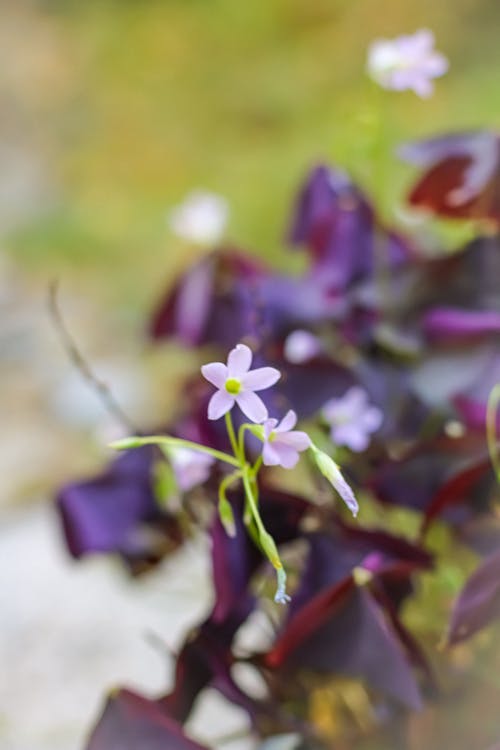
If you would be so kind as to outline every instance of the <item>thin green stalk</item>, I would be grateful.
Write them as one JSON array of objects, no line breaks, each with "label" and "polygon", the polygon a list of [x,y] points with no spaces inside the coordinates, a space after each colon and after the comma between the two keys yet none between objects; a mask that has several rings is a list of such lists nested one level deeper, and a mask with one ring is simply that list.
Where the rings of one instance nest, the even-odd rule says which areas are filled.
[{"label": "thin green stalk", "polygon": [[242,462],[242,454],[240,453],[238,444],[235,433],[231,415],[229,410],[225,415],[225,422],[230,442],[233,452],[235,456],[238,460],[238,465],[241,466]]},{"label": "thin green stalk", "polygon": [[132,437],[110,443],[110,447],[114,448],[118,450],[123,450],[140,447],[146,445],[153,445],[179,447],[188,449],[211,455],[216,459],[229,464],[239,469],[241,468],[240,462],[232,456],[221,451],[183,439],[169,436],[150,436],[146,437]]},{"label": "thin green stalk", "polygon": [[220,484],[219,489],[219,497],[221,496],[225,498],[227,489],[231,484],[243,476],[243,472],[241,469],[240,471],[236,471],[230,474],[223,479]]}]

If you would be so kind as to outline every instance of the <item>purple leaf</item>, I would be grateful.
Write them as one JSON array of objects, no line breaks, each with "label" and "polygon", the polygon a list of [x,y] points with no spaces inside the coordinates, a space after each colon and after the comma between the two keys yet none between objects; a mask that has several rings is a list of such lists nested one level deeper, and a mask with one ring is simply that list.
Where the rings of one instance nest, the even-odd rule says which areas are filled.
[{"label": "purple leaf", "polygon": [[422,706],[419,690],[395,633],[391,629],[378,606],[368,591],[355,585],[350,577],[318,594],[292,618],[272,650],[265,655],[263,663],[270,668],[283,670],[289,677],[297,669],[307,669],[322,673],[339,673],[365,679],[370,686],[411,709],[418,709]]},{"label": "purple leaf", "polygon": [[103,713],[91,735],[85,750],[209,750],[203,746],[187,737],[184,733],[181,725],[171,718],[163,711],[158,703],[123,688],[109,698]]},{"label": "purple leaf", "polygon": [[118,552],[132,563],[144,559],[151,562],[160,558],[167,545],[176,546],[181,540],[180,530],[174,518],[168,514],[161,512],[154,496],[152,472],[155,448],[145,447],[120,455],[105,472],[92,479],[68,484],[60,490],[57,500],[69,549],[72,555],[77,558],[87,554],[99,552]]},{"label": "purple leaf", "polygon": [[298,197],[289,237],[293,246],[306,245],[312,257],[313,266],[318,272],[318,279],[327,277],[331,288],[344,291],[354,282],[372,275],[375,264],[375,244],[379,246],[381,257],[391,266],[404,262],[408,257],[406,243],[394,234],[388,234],[377,227],[372,208],[363,194],[341,170],[331,169],[324,165],[319,165],[312,170],[305,182]]},{"label": "purple leaf", "polygon": [[410,204],[439,215],[455,218],[469,218],[488,219],[498,222],[500,218],[500,142],[497,134],[490,131],[472,131],[445,135],[406,145],[400,149],[400,155],[408,161],[424,168],[424,172],[410,192],[409,199]]},{"label": "purple leaf", "polygon": [[471,637],[500,616],[500,550],[497,550],[483,561],[467,581],[454,606],[447,636],[448,643],[452,645]]}]

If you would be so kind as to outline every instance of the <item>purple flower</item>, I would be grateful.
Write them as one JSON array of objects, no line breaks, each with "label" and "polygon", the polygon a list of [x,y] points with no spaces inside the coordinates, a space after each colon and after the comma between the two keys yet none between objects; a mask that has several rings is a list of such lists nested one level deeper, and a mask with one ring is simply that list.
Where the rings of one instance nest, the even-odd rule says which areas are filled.
[{"label": "purple flower", "polygon": [[368,51],[367,70],[371,78],[384,88],[399,91],[410,89],[423,98],[430,96],[433,91],[432,79],[442,76],[448,69],[448,62],[444,55],[434,50],[434,35],[430,30],[422,29],[411,35],[403,35],[392,40],[378,39],[372,42]]},{"label": "purple flower", "polygon": [[176,447],[168,450],[169,457],[170,461],[178,488],[183,492],[187,492],[196,486],[204,483],[208,478],[210,474],[210,469],[215,460],[211,456],[194,450]]},{"label": "purple flower", "polygon": [[251,371],[252,353],[249,347],[243,344],[239,344],[228,354],[227,365],[219,362],[210,363],[202,366],[201,371],[204,377],[219,390],[210,399],[208,407],[208,418],[215,421],[225,414],[237,403],[243,413],[253,422],[260,423],[267,419],[268,411],[262,400],[254,393],[274,385],[282,374],[277,369],[270,367],[264,367]]},{"label": "purple flower", "polygon": [[316,357],[323,352],[321,342],[317,336],[306,330],[298,329],[291,332],[285,339],[283,353],[285,359],[292,364],[302,364]]},{"label": "purple flower", "polygon": [[299,458],[299,452],[303,451],[310,447],[311,443],[309,436],[305,432],[292,430],[297,421],[297,416],[295,412],[290,410],[281,421],[279,424],[277,419],[269,419],[264,423],[263,428],[264,443],[262,456],[264,464],[268,466],[273,466],[280,465],[285,468],[290,469],[295,466]]},{"label": "purple flower", "polygon": [[364,451],[368,446],[370,439],[370,434],[376,431],[381,426],[383,419],[383,413],[376,407],[369,404],[367,392],[362,387],[352,386],[341,399],[332,398],[323,406],[322,415],[330,426],[330,433],[332,441],[338,445],[344,445],[356,452]]}]

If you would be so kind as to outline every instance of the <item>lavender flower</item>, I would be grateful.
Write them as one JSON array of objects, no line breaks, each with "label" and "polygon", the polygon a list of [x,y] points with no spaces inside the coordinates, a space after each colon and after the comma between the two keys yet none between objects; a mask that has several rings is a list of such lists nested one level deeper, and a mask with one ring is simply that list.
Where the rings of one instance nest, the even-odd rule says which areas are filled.
[{"label": "lavender flower", "polygon": [[222,237],[227,224],[229,211],[227,201],[219,195],[197,190],[189,194],[183,203],[173,208],[168,217],[168,222],[171,229],[178,237],[198,245],[209,246],[218,242]]},{"label": "lavender flower", "polygon": [[284,343],[284,356],[287,361],[293,364],[302,364],[312,359],[321,353],[322,349],[321,343],[317,336],[306,330],[298,329],[291,332],[287,337]]},{"label": "lavender flower", "polygon": [[295,412],[290,409],[280,423],[275,419],[268,419],[263,426],[263,437],[264,443],[262,457],[263,455],[263,463],[268,466],[280,465],[287,469],[293,468],[296,464],[299,458],[299,452],[303,451],[310,447],[311,443],[309,436],[305,432],[292,430],[297,421],[297,416]]},{"label": "lavender flower", "polygon": [[370,434],[376,431],[381,426],[383,419],[383,413],[376,407],[369,404],[367,392],[361,387],[353,386],[340,399],[332,398],[323,406],[322,415],[330,426],[330,433],[332,441],[338,445],[346,446],[356,452],[364,451],[368,446],[370,439]]},{"label": "lavender flower", "polygon": [[237,403],[244,415],[256,423],[262,423],[268,418],[268,412],[265,404],[254,392],[265,389],[275,384],[282,374],[277,369],[270,367],[264,367],[250,370],[252,359],[252,353],[249,347],[243,344],[239,344],[228,354],[227,365],[219,362],[210,363],[202,366],[201,371],[204,377],[219,390],[210,399],[208,407],[208,419],[213,420],[218,419],[229,411]]},{"label": "lavender flower", "polygon": [[367,71],[371,78],[384,88],[399,91],[410,89],[423,98],[430,96],[433,91],[432,79],[443,75],[448,69],[448,62],[445,56],[434,50],[434,35],[429,29],[422,29],[417,31],[412,35],[403,35],[392,40],[384,39],[373,40],[368,50]]}]

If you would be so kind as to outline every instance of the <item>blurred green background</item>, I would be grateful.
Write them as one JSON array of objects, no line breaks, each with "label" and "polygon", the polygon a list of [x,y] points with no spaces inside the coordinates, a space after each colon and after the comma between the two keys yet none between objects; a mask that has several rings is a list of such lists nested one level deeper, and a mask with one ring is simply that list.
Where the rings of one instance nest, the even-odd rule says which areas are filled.
[{"label": "blurred green background", "polygon": [[[384,135],[390,142],[448,129],[498,124],[500,106],[498,29],[500,6],[497,0],[256,0],[107,0],[3,3],[0,35],[2,120],[0,135],[6,165],[0,190],[8,196],[13,211],[1,211],[6,251],[33,273],[91,280],[94,287],[112,302],[146,309],[152,296],[183,259],[168,233],[165,219],[168,208],[196,186],[226,195],[231,207],[230,238],[259,253],[278,259],[291,198],[308,165],[322,157],[346,166],[368,187],[378,100],[364,72],[367,45],[375,36],[393,36],[427,26],[435,32],[438,48],[449,57],[451,68],[426,102],[409,93],[384,95]],[[384,179],[384,205],[400,194],[408,175],[393,159]]]}]

